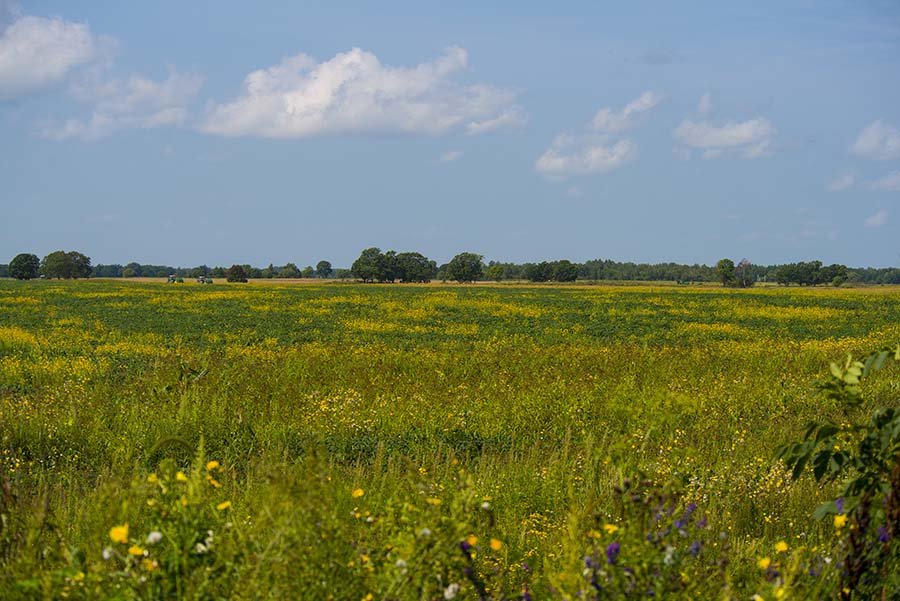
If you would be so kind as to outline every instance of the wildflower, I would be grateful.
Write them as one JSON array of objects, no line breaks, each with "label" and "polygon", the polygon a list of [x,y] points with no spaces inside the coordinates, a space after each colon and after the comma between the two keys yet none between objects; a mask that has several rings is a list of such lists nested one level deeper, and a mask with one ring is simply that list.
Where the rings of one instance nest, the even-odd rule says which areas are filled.
[{"label": "wildflower", "polygon": [[595,530],[591,530],[585,535],[589,538],[599,539],[601,536],[600,532],[599,532]]},{"label": "wildflower", "polygon": [[844,512],[844,499],[843,497],[839,497],[839,498],[835,500],[835,505],[839,514],[843,514]]},{"label": "wildflower", "polygon": [[699,541],[694,541],[689,548],[689,554],[696,557],[699,553],[702,547],[702,543]]},{"label": "wildflower", "polygon": [[159,482],[158,476],[154,473],[152,473],[147,476],[147,482],[151,484],[155,484]]},{"label": "wildflower", "polygon": [[109,560],[113,556],[113,552],[112,548],[108,547],[105,547],[102,552],[102,558],[105,560]]},{"label": "wildflower", "polygon": [[120,526],[116,526],[110,529],[109,534],[109,538],[114,542],[123,544],[128,542],[129,525],[126,523]]},{"label": "wildflower", "polygon": [[364,490],[360,488],[357,488],[353,490],[351,494],[352,498],[357,498],[361,497],[365,494]]},{"label": "wildflower", "polygon": [[160,542],[162,538],[162,533],[158,531],[151,531],[148,535],[146,541],[148,545],[152,545],[156,544]]},{"label": "wildflower", "polygon": [[883,525],[878,528],[877,532],[879,541],[883,543],[887,543],[890,539],[890,534],[885,525]]},{"label": "wildflower", "polygon": [[603,526],[603,530],[608,534],[613,534],[619,530],[619,527],[613,524],[606,524]]},{"label": "wildflower", "polygon": [[430,505],[437,506],[441,504],[441,499],[433,497],[429,497],[425,499],[426,503]]},{"label": "wildflower", "polygon": [[187,477],[183,471],[178,471],[176,474],[176,480],[180,482],[187,482],[188,478]]},{"label": "wildflower", "polygon": [[133,545],[128,549],[128,553],[133,556],[141,556],[144,554],[144,550],[138,546],[137,545]]},{"label": "wildflower", "polygon": [[223,511],[228,509],[232,507],[231,501],[225,501],[216,505],[216,509],[220,511]]},{"label": "wildflower", "polygon": [[482,509],[486,511],[490,510],[491,506],[489,502],[488,501],[484,501],[481,505],[481,509]]},{"label": "wildflower", "polygon": [[206,465],[207,472],[208,471],[212,471],[219,468],[220,467],[220,463],[219,462],[215,460],[210,460]]},{"label": "wildflower", "polygon": [[607,547],[605,551],[606,556],[608,564],[614,565],[619,554],[620,550],[620,544],[617,542],[611,542]]},{"label": "wildflower", "polygon": [[158,563],[156,560],[152,560],[148,558],[144,558],[141,563],[143,568],[148,571],[152,571],[158,568]]},{"label": "wildflower", "polygon": [[787,551],[789,547],[789,546],[784,540],[777,542],[774,547],[775,551],[779,553],[783,553]]},{"label": "wildflower", "polygon": [[430,536],[432,534],[431,530],[427,528],[424,528],[419,531],[419,536],[426,538]]},{"label": "wildflower", "polygon": [[194,546],[194,551],[199,554],[205,554],[208,550],[208,548],[202,543],[198,543]]},{"label": "wildflower", "polygon": [[759,559],[757,563],[758,567],[762,570],[767,570],[771,564],[771,559],[768,557],[764,557]]},{"label": "wildflower", "polygon": [[367,593],[362,599],[362,601],[373,601],[374,597],[373,597],[372,593]]},{"label": "wildflower", "polygon": [[478,537],[473,534],[471,534],[465,538],[467,544],[473,547],[477,544],[478,540]]},{"label": "wildflower", "polygon": [[837,530],[839,530],[845,526],[847,521],[847,516],[843,514],[835,515],[833,520],[834,528]]},{"label": "wildflower", "polygon": [[400,558],[396,560],[395,565],[398,569],[403,570],[405,570],[407,566],[407,562],[401,558]]},{"label": "wildflower", "polygon": [[503,542],[497,539],[493,538],[490,541],[490,548],[495,551],[499,551],[503,546]]},{"label": "wildflower", "polygon": [[459,592],[460,586],[458,583],[452,583],[444,589],[443,595],[445,600],[451,600],[455,598]]},{"label": "wildflower", "polygon": [[665,565],[672,565],[674,562],[674,556],[675,548],[670,545],[666,547],[664,558],[663,560]]}]

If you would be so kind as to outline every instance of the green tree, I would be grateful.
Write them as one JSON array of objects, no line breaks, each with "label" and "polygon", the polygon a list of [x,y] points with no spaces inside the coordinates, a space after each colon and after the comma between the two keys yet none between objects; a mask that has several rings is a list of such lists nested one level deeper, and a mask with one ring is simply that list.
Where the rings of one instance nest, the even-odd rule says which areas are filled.
[{"label": "green tree", "polygon": [[425,283],[430,281],[437,274],[437,267],[435,262],[428,259],[423,255],[417,252],[405,252],[397,254],[394,258],[396,270],[396,276],[403,282],[414,282]]},{"label": "green tree", "polygon": [[332,275],[333,271],[332,264],[328,261],[322,260],[317,263],[316,268],[316,276],[323,279],[328,278]]},{"label": "green tree", "polygon": [[303,278],[313,278],[315,275],[315,271],[312,266],[307,265],[302,271],[301,274],[302,279]]},{"label": "green tree", "polygon": [[43,258],[41,265],[41,272],[48,278],[55,278],[59,279],[72,277],[72,268],[71,259],[66,252],[60,250],[52,252]]},{"label": "green tree", "polygon": [[92,275],[91,258],[77,251],[71,251],[67,254],[71,267],[71,273],[70,277],[77,279],[80,278],[88,278]]},{"label": "green tree", "polygon": [[301,273],[295,264],[290,262],[278,270],[277,277],[282,278],[300,278]]},{"label": "green tree", "polygon": [[9,276],[21,280],[28,280],[38,277],[40,266],[40,260],[35,254],[22,253],[13,258],[8,267],[9,272]]},{"label": "green tree", "polygon": [[719,280],[723,286],[729,286],[734,284],[735,280],[735,267],[734,262],[730,259],[720,259],[716,265],[716,273]]},{"label": "green tree", "polygon": [[352,264],[351,269],[353,276],[360,279],[364,282],[372,282],[378,279],[381,268],[382,254],[380,249],[376,247],[372,247],[363,250],[357,260]]},{"label": "green tree", "polygon": [[577,279],[578,271],[578,266],[567,260],[562,260],[552,263],[552,276],[555,281],[560,282],[573,282]]},{"label": "green tree", "polygon": [[246,283],[248,280],[248,275],[246,269],[241,265],[235,264],[226,270],[225,275],[227,282],[239,282]]},{"label": "green tree", "polygon": [[498,263],[492,263],[487,267],[486,272],[486,276],[490,279],[500,283],[504,278],[504,269],[502,265]]},{"label": "green tree", "polygon": [[752,266],[748,259],[744,258],[738,264],[735,269],[735,282],[740,287],[745,288],[753,286],[754,281],[752,271]]},{"label": "green tree", "polygon": [[483,276],[484,266],[482,260],[484,256],[469,252],[463,252],[453,257],[447,266],[447,276],[451,279],[461,282],[475,282]]}]

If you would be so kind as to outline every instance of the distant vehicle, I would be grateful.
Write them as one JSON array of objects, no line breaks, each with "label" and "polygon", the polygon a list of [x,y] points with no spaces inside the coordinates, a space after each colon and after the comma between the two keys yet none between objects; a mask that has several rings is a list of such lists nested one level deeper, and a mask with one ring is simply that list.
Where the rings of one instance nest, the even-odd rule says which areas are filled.
[{"label": "distant vehicle", "polygon": [[198,282],[196,283],[205,284],[212,284],[213,282],[212,278],[207,276],[198,276],[196,280]]}]

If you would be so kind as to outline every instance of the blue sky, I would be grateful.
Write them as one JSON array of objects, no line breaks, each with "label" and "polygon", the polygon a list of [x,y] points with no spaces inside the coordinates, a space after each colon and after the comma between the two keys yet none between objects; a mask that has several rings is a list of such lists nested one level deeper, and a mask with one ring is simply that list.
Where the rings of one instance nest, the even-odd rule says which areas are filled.
[{"label": "blue sky", "polygon": [[892,2],[616,3],[477,2],[295,3],[199,2],[0,2],[0,263],[25,250],[41,255],[60,248],[81,250],[100,263],[132,261],[180,265],[284,262],[350,264],[364,246],[420,251],[442,263],[462,250],[505,261],[606,258],[641,261],[713,262],[722,256],[765,263],[815,259],[858,265],[900,265],[900,4]]}]

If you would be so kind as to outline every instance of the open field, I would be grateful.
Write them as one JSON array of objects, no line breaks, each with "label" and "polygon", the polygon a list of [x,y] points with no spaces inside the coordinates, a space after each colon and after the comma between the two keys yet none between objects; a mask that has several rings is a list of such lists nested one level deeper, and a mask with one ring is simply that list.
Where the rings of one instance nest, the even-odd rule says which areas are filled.
[{"label": "open field", "polygon": [[[809,515],[836,491],[807,479],[793,482],[772,457],[775,447],[801,436],[807,421],[832,412],[813,386],[833,362],[900,341],[900,289],[748,289],[660,286],[577,286],[183,285],[106,281],[0,283],[0,598],[112,598],[367,599],[588,598],[653,592],[666,598],[816,598],[835,584],[829,561],[847,533]],[[892,364],[865,384],[866,405],[896,403],[900,370]],[[796,577],[776,587],[757,563],[765,556]],[[652,581],[665,569],[657,590],[631,590],[628,583]],[[825,563],[818,574],[805,568],[810,557]]]}]

